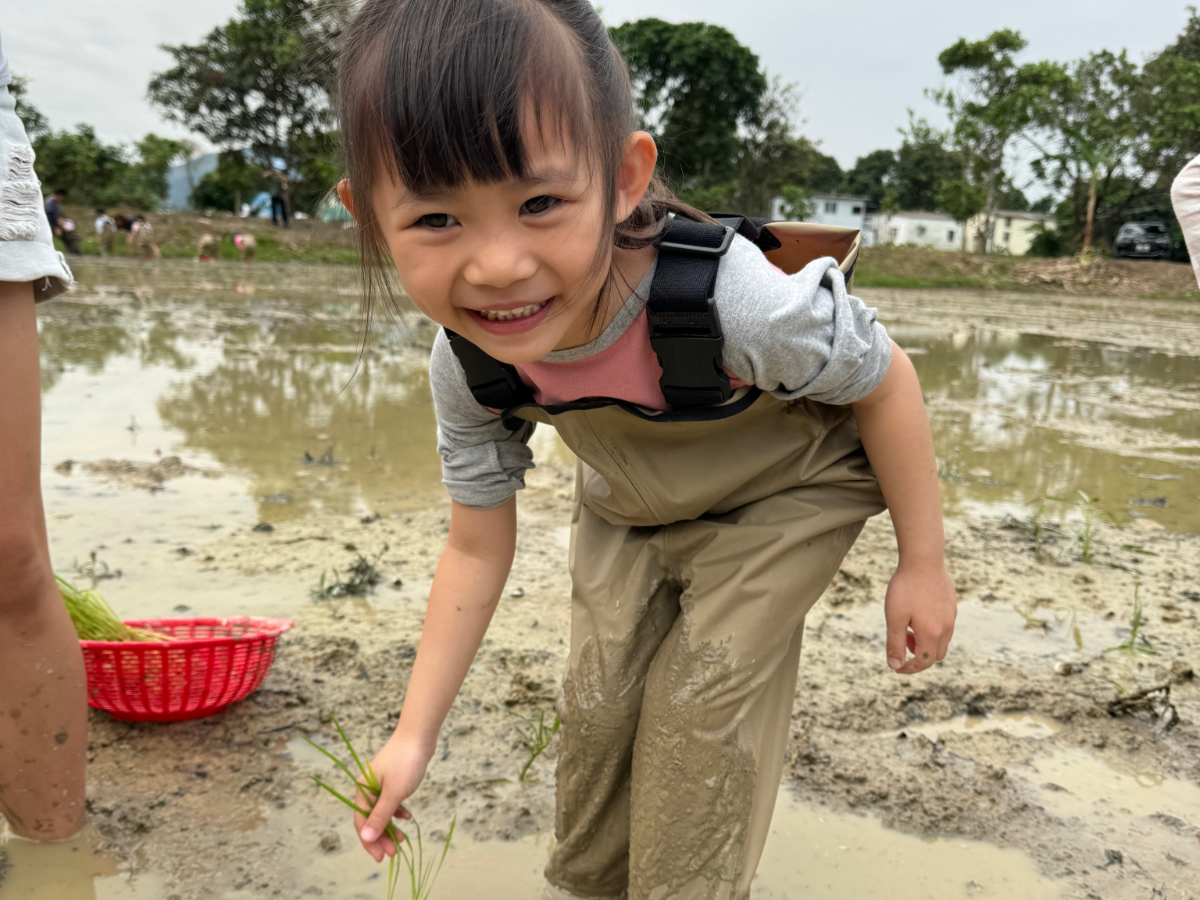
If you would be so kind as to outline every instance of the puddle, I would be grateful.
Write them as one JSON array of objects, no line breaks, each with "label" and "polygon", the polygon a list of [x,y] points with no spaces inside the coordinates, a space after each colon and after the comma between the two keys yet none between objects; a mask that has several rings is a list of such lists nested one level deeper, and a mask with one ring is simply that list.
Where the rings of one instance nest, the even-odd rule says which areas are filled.
[{"label": "puddle", "polygon": [[1063,750],[1037,759],[1025,770],[1015,770],[1040,788],[1042,804],[1051,812],[1062,817],[1126,816],[1135,818],[1171,816],[1192,824],[1194,834],[1200,834],[1200,786],[1178,779],[1145,773],[1119,771],[1091,754],[1077,750]]},{"label": "puddle", "polygon": [[1039,739],[1047,738],[1062,730],[1059,723],[1047,717],[1030,714],[999,714],[992,716],[961,716],[938,722],[913,722],[906,724],[902,730],[907,733],[921,735],[935,741],[943,735],[952,733],[977,735],[1000,730],[1013,737]]},{"label": "puddle", "polygon": [[[948,512],[966,511],[977,505],[1016,507],[1013,512],[1029,515],[1027,504],[1044,496],[1069,497],[1081,489],[1102,500],[1102,507],[1126,523],[1138,512],[1174,531],[1200,533],[1195,499],[1200,490],[1200,410],[1193,388],[1200,379],[1200,357],[1006,331],[983,329],[950,333],[901,326],[891,330],[898,344],[911,351],[929,407],[938,455],[943,461],[943,494]],[[1166,506],[1131,505],[1130,501],[1161,502]]]},{"label": "puddle", "polygon": [[[1104,619],[1090,612],[1070,612],[1044,608],[1018,609],[998,601],[988,603],[968,599],[959,604],[955,628],[955,643],[969,648],[974,655],[999,662],[1012,661],[1018,658],[1054,658],[1074,660],[1096,654],[1119,643],[1128,636],[1128,628],[1122,622]],[[826,619],[823,626],[815,621],[816,627],[835,628],[880,641],[886,641],[886,628],[882,603],[840,607]]]},{"label": "puddle", "polygon": [[94,838],[86,832],[72,840],[55,844],[37,844],[17,839],[6,839],[0,833],[0,895],[6,900],[127,900],[158,900],[162,897],[161,882],[155,876],[140,874],[135,878],[118,872],[117,863],[110,857],[94,852]]},{"label": "puddle", "polygon": [[1026,900],[1048,900],[1061,896],[1056,885],[1039,874],[1033,862],[1022,852],[975,841],[948,839],[924,839],[885,829],[877,819],[836,813],[794,800],[787,791],[781,791],[762,864],[754,883],[753,900],[807,900],[811,898],[887,897],[891,900],[947,900],[958,897],[1011,898],[1019,896]]}]

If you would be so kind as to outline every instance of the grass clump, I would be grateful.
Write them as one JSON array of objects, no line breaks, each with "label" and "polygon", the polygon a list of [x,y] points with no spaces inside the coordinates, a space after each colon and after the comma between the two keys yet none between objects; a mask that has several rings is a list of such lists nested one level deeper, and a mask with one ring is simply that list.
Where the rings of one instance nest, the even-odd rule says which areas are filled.
[{"label": "grass clump", "polygon": [[386,543],[378,554],[370,560],[359,554],[344,576],[335,568],[332,572],[332,578],[328,578],[327,572],[323,570],[317,586],[309,592],[313,601],[322,601],[349,596],[364,597],[383,580],[377,565],[389,548]]},{"label": "grass clump", "polygon": [[529,755],[519,774],[518,781],[524,781],[532,764],[549,746],[561,726],[561,719],[556,715],[551,725],[546,725],[546,714],[543,710],[537,718],[522,716],[514,712],[509,713],[519,720],[515,726],[520,736],[522,746],[528,751]]},{"label": "grass clump", "polygon": [[82,640],[107,641],[153,641],[157,642],[173,640],[172,636],[125,625],[109,605],[95,589],[87,590],[75,587],[60,576],[55,576],[59,589],[78,636]]},{"label": "grass clump", "polygon": [[[449,850],[456,823],[456,816],[451,822],[440,855],[435,850],[426,860],[421,829],[415,819],[410,819],[413,830],[412,840],[393,820],[386,826],[385,833],[398,849],[396,855],[389,858],[386,900],[393,900],[405,868],[409,874],[410,900],[427,900]],[[381,794],[381,787],[371,765],[359,755],[336,719],[331,712],[330,719],[346,747],[359,774],[355,775],[346,763],[306,737],[306,742],[333,762],[351,782],[356,792],[360,792],[374,804]],[[323,781],[317,775],[311,775],[312,781],[347,806],[365,817],[370,815],[371,810],[365,809]]]}]

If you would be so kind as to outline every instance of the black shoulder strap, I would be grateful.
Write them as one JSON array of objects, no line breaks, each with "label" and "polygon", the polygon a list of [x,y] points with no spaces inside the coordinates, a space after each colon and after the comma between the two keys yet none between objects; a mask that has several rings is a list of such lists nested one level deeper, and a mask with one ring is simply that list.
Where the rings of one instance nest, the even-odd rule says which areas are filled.
[{"label": "black shoulder strap", "polygon": [[493,409],[505,410],[533,400],[533,392],[521,379],[515,367],[495,359],[466,339],[448,329],[444,329],[451,347],[463,367],[471,393],[480,405]]},{"label": "black shoulder strap", "polygon": [[735,234],[735,228],[692,221],[674,217],[666,224],[659,245],[657,268],[650,288],[647,309],[650,341],[663,371],[660,381],[663,396],[673,409],[683,409],[718,405],[730,399],[732,390],[722,364],[723,335],[717,310],[713,297],[720,258],[727,252]]}]

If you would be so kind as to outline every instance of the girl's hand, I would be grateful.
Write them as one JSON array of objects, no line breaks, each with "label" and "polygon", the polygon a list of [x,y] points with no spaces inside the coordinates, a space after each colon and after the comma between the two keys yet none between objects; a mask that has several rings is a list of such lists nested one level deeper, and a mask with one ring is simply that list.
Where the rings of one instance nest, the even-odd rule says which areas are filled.
[{"label": "girl's hand", "polygon": [[[886,593],[885,608],[888,665],[898,674],[907,675],[922,671],[945,657],[953,632],[957,609],[957,594],[952,580],[941,563],[924,565],[905,565],[903,560],[892,577]],[[911,659],[906,658],[908,649],[914,653]]]},{"label": "girl's hand", "polygon": [[355,801],[362,808],[371,808],[371,815],[367,818],[355,813],[355,826],[363,846],[376,862],[381,862],[385,856],[394,856],[398,848],[385,831],[393,818],[411,819],[411,814],[400,805],[416,791],[424,776],[432,752],[411,739],[393,735],[371,763],[382,793],[374,803],[360,788]]}]

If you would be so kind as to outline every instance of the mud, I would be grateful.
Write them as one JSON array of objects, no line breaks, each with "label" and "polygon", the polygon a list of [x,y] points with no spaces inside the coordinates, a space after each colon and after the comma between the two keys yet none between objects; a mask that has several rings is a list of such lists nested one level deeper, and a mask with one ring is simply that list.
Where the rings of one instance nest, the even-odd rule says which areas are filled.
[{"label": "mud", "polygon": [[[1191,384],[1200,312],[1186,304],[1071,298],[868,291],[923,371],[947,493],[949,565],[961,595],[957,638],[946,661],[912,680],[893,676],[884,659],[882,598],[896,553],[886,516],[872,519],[807,622],[782,789],[753,900],[824,896],[1092,898],[1200,897],[1200,628],[1200,468]],[[431,415],[421,373],[424,332],[379,331],[375,353],[357,361],[352,293],[334,274],[257,266],[250,282],[239,267],[207,266],[207,286],[164,262],[154,285],[138,284],[126,269],[93,269],[71,301],[41,311],[47,351],[45,484],[53,553],[61,571],[96,557],[121,575],[100,588],[126,616],[260,613],[295,618],[263,690],[215,718],[171,725],[129,724],[92,712],[89,745],[90,835],[77,851],[0,842],[3,898],[380,898],[383,874],[357,846],[347,815],[307,777],[336,774],[300,737],[336,747],[325,713],[332,709],[359,745],[376,750],[388,736],[401,704],[448,515],[438,484]],[[412,808],[434,844],[456,814],[459,832],[434,897],[535,898],[550,853],[557,740],[518,783],[525,756],[511,716],[552,712],[569,648],[569,583],[565,570],[573,475],[569,457],[541,430],[510,585]],[[150,466],[167,457],[223,476],[169,478],[154,492],[55,465],[117,459]],[[322,572],[380,553],[381,584],[365,599],[309,600]],[[1149,712],[1109,715],[1114,698],[1165,682],[1181,721],[1164,731]],[[1050,505],[1038,538],[1032,500],[1081,488],[1102,501],[1090,531],[1090,564],[1082,559],[1080,506]],[[1135,588],[1145,610],[1143,654],[1111,649],[1128,640]],[[305,465],[333,444],[335,466]]]}]

